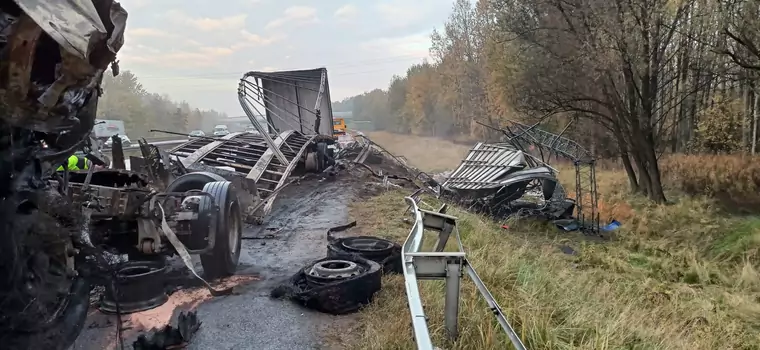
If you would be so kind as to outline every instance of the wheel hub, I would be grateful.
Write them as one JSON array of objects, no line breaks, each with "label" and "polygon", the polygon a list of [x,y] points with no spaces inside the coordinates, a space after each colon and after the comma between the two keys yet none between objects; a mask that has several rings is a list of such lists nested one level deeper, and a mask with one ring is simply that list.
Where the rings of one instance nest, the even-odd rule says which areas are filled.
[{"label": "wheel hub", "polygon": [[355,276],[361,272],[359,266],[354,262],[343,260],[327,260],[314,264],[308,274],[312,276],[327,279],[341,279]]}]

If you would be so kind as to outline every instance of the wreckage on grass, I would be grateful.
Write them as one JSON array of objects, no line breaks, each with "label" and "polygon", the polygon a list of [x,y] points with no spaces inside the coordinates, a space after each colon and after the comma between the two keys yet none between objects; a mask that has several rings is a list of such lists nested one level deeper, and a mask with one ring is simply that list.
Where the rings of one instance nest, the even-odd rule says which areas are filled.
[{"label": "wreckage on grass", "polygon": [[[493,144],[479,143],[473,148],[455,171],[439,186],[433,186],[434,192],[453,201],[461,203],[473,210],[499,218],[511,216],[523,217],[528,216],[551,220],[564,230],[578,230],[591,234],[598,234],[600,230],[595,165],[595,156],[572,139],[561,136],[571,124],[567,125],[559,135],[540,129],[538,123],[531,126],[509,120],[508,126],[498,127],[478,123],[503,134],[502,142]],[[567,198],[567,193],[556,177],[557,171],[544,161],[553,154],[570,161],[575,169],[575,199]],[[529,153],[526,148],[540,155],[541,159]]]},{"label": "wreckage on grass", "polygon": [[561,219],[570,217],[575,207],[575,201],[566,198],[564,189],[556,177],[557,171],[539,159],[506,143],[489,144],[485,143],[478,143],[471,149],[466,157],[441,185],[441,196],[461,202],[473,210],[486,213],[494,217],[521,216],[540,216],[549,219]]}]

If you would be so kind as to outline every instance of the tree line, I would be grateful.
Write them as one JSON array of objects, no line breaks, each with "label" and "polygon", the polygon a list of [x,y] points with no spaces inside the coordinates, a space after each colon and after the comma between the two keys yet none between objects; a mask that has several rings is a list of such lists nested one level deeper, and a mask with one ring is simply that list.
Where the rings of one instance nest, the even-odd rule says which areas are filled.
[{"label": "tree line", "polygon": [[132,72],[126,70],[114,77],[110,73],[103,77],[103,94],[98,101],[98,119],[114,119],[124,121],[128,136],[132,138],[162,136],[167,136],[149,132],[151,129],[168,130],[178,132],[188,132],[195,129],[210,130],[219,119],[226,117],[226,114],[211,110],[202,110],[191,107],[186,101],[178,102],[172,101],[168,96],[146,91]]},{"label": "tree line", "polygon": [[431,61],[411,66],[404,76],[394,76],[387,89],[379,89],[346,99],[337,104],[339,108],[353,110],[354,119],[372,120],[376,129],[440,137],[484,139],[495,135],[478,124],[503,125],[508,119],[528,123],[541,122],[544,129],[560,133],[570,123],[564,134],[589,148],[599,158],[618,158],[625,168],[632,190],[643,193],[656,202],[665,202],[658,160],[665,153],[756,153],[758,120],[760,116],[760,0],[477,0],[456,0],[451,15],[441,30],[432,33]]}]

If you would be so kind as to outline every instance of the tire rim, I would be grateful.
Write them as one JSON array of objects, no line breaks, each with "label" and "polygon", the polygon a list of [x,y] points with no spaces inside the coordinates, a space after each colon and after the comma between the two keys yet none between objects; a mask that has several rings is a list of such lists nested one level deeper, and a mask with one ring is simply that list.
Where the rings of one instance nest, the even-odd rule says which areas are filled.
[{"label": "tire rim", "polygon": [[393,248],[393,244],[392,242],[377,238],[355,237],[356,238],[344,239],[341,245],[345,248],[352,250],[364,252],[379,252],[389,250]]},{"label": "tire rim", "polygon": [[237,252],[237,242],[240,236],[240,230],[237,211],[235,202],[231,202],[228,208],[228,221],[227,225],[228,229],[228,241],[229,249],[231,256],[235,256]]}]

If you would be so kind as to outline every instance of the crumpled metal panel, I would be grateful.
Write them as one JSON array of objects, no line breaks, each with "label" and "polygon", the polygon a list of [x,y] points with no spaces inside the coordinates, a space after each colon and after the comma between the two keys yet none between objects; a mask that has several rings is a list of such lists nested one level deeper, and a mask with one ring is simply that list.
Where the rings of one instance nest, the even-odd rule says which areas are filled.
[{"label": "crumpled metal panel", "polygon": [[[56,1],[44,0],[14,0],[24,12],[31,18],[53,39],[64,49],[82,59],[88,59],[96,43],[106,38],[107,34],[106,27],[102,21],[92,0],[60,0]],[[126,25],[127,13],[118,2],[113,2],[110,11],[110,18],[114,26],[112,34],[108,41],[107,46],[112,53],[116,53],[121,47],[124,41],[123,36]]]},{"label": "crumpled metal panel", "polygon": [[[84,130],[90,128],[94,111],[95,105],[86,105],[100,84],[105,69],[116,57],[116,51],[122,44],[127,14],[120,4],[112,0],[66,0],[54,1],[32,0],[15,0],[24,13],[15,18],[5,18],[6,22],[13,22],[0,36],[6,37],[7,62],[3,73],[9,77],[5,85],[1,87],[0,102],[6,112],[2,117],[5,122],[13,126],[45,133],[58,133],[63,135],[81,125]],[[41,33],[47,33],[55,42],[60,53],[60,62],[40,60],[34,56],[47,53],[39,50],[39,44],[47,50],[54,49],[43,45],[51,43]],[[80,142],[78,131],[63,137],[53,148],[66,149],[77,146],[74,142]],[[37,63],[50,66],[39,68]],[[31,74],[33,69],[40,75]]]},{"label": "crumpled metal panel", "polygon": [[509,173],[524,169],[533,163],[528,161],[524,153],[507,144],[496,144],[478,143],[473,147],[457,169],[456,169],[442,185],[444,188],[462,190],[475,190],[503,186],[504,179]]},{"label": "crumpled metal panel", "polygon": [[263,94],[264,112],[267,118],[268,123],[276,128],[278,133],[288,130],[295,130],[305,134],[315,134],[315,113],[319,110],[320,117],[319,134],[326,135],[332,135],[333,125],[333,119],[332,108],[329,90],[329,81],[326,68],[316,68],[318,69],[269,72],[252,71],[245,74],[243,79],[261,79],[261,89],[258,93]]}]

